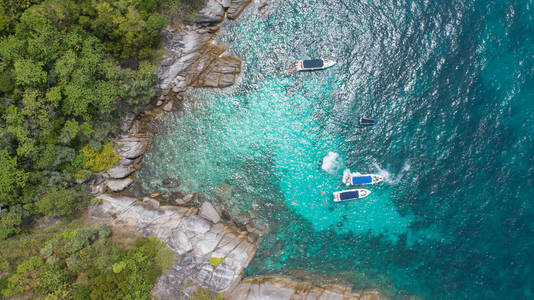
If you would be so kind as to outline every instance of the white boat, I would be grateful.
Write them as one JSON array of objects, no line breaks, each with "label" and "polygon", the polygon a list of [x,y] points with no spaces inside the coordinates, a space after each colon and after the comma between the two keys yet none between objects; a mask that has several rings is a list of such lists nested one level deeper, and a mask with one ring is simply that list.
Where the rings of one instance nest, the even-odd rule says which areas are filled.
[{"label": "white boat", "polygon": [[355,173],[351,173],[350,171],[346,170],[343,175],[343,182],[346,186],[355,185],[359,185],[376,184],[383,181],[384,179],[382,176],[374,174],[361,174],[357,172]]},{"label": "white boat", "polygon": [[333,193],[334,201],[335,202],[339,202],[353,200],[364,198],[368,196],[371,192],[369,190],[365,189],[354,189],[350,190],[338,191]]},{"label": "white boat", "polygon": [[295,62],[295,68],[290,69],[288,70],[289,72],[294,71],[312,71],[325,69],[330,67],[336,64],[336,62],[332,60],[322,59],[312,59],[310,60],[299,60]]}]

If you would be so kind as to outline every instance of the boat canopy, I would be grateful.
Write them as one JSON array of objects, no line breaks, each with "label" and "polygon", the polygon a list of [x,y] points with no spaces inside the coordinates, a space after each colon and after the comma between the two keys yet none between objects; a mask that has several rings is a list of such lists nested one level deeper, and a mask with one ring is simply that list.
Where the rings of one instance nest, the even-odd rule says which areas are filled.
[{"label": "boat canopy", "polygon": [[323,60],[319,59],[315,59],[311,60],[303,60],[303,67],[306,68],[319,68],[323,67]]},{"label": "boat canopy", "polygon": [[359,197],[359,195],[358,191],[344,191],[339,194],[340,198],[341,201],[354,199],[358,199]]},{"label": "boat canopy", "polygon": [[372,176],[355,176],[353,177],[352,178],[352,184],[355,185],[368,184],[372,183]]}]

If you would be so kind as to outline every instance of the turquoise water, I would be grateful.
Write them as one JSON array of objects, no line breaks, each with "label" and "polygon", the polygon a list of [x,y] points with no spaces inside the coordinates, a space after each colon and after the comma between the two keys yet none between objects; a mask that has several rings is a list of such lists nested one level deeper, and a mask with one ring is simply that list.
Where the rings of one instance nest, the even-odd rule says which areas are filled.
[{"label": "turquoise water", "polygon": [[[410,294],[429,299],[530,299],[534,292],[534,201],[534,24],[533,1],[372,2],[291,0],[274,2],[266,15],[257,14],[254,3],[237,22],[227,25],[219,40],[230,45],[230,52],[243,60],[244,68],[238,84],[225,90],[199,89],[191,92],[182,103],[182,110],[164,120],[138,175],[145,193],[156,191],[174,192],[162,186],[166,178],[179,178],[181,192],[199,192],[234,216],[248,215],[271,227],[246,275],[289,274],[301,278],[321,278],[362,288],[376,288],[396,299]],[[361,201],[333,204],[331,192],[342,189],[341,176],[346,167],[354,171],[380,173],[386,177],[385,183],[369,188],[373,194]],[[336,67],[320,72],[287,75],[283,72],[297,58],[328,57],[338,61]],[[380,122],[372,128],[357,128],[358,116],[374,117]]]}]

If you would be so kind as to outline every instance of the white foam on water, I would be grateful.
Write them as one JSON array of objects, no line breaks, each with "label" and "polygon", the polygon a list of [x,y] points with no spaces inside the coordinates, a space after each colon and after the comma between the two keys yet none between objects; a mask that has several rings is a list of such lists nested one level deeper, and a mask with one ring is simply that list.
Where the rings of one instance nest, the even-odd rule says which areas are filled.
[{"label": "white foam on water", "polygon": [[340,154],[334,153],[336,152],[329,151],[327,155],[323,158],[321,169],[330,174],[335,174],[342,168],[343,164],[343,162],[339,155]]},{"label": "white foam on water", "polygon": [[373,165],[376,169],[377,174],[383,177],[385,182],[389,184],[398,184],[404,175],[404,173],[410,170],[410,165],[408,161],[406,161],[398,174],[395,175],[390,172],[386,169],[381,167],[378,163],[374,162]]}]

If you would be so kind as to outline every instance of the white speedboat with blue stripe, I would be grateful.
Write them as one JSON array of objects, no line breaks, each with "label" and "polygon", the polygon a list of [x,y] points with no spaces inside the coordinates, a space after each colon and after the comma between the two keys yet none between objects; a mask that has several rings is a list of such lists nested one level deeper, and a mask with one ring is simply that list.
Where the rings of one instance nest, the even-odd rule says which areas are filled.
[{"label": "white speedboat with blue stripe", "polygon": [[367,197],[367,196],[372,192],[366,189],[354,189],[350,190],[338,191],[333,193],[334,201],[335,202],[341,202],[346,201],[355,200]]},{"label": "white speedboat with blue stripe", "polygon": [[346,172],[343,177],[343,183],[348,186],[355,185],[360,185],[375,184],[383,181],[384,179],[382,176],[374,174],[366,174],[354,173]]},{"label": "white speedboat with blue stripe", "polygon": [[324,59],[312,59],[308,60],[299,60],[295,62],[295,67],[288,70],[288,72],[297,71],[309,71],[322,70],[330,67],[336,64],[336,62],[332,60]]}]

